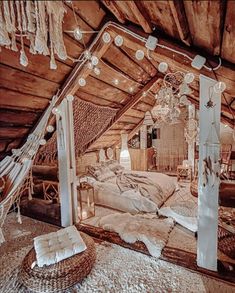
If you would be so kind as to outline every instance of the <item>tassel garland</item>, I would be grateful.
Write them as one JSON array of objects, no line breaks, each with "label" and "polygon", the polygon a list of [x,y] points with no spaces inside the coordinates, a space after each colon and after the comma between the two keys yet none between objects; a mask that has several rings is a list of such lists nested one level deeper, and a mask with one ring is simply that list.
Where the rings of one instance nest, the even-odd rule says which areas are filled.
[{"label": "tassel garland", "polygon": [[39,1],[35,0],[21,1],[18,0],[10,1],[3,0],[0,4],[0,46],[4,46],[14,51],[18,51],[16,37],[20,35],[21,41],[20,60],[20,64],[24,66],[28,66],[28,58],[26,55],[24,48],[24,41],[22,40],[25,36],[29,40],[30,46],[29,52],[32,54],[37,54],[50,55],[50,69],[58,69],[55,60],[55,53],[61,60],[65,60],[68,58],[63,38],[63,32],[62,25],[64,16],[66,10],[62,1]]}]

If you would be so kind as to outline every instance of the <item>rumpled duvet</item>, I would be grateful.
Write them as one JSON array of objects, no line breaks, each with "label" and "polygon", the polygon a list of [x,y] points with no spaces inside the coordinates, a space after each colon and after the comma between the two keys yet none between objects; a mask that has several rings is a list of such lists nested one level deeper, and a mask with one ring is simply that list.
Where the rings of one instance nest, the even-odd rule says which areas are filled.
[{"label": "rumpled duvet", "polygon": [[123,173],[118,176],[117,177],[116,182],[121,192],[124,192],[133,189],[140,192],[141,195],[151,200],[158,205],[158,204],[164,200],[164,193],[160,185],[153,181],[149,178],[141,174],[131,173]]}]

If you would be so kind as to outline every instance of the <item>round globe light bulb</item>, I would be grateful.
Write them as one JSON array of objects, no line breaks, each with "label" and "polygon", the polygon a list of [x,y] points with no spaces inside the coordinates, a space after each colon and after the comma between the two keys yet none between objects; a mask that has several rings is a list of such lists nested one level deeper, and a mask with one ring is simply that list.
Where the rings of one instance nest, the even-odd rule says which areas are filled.
[{"label": "round globe light bulb", "polygon": [[52,133],[54,131],[54,127],[52,125],[48,125],[46,129],[48,131],[46,132]]},{"label": "round globe light bulb", "polygon": [[86,80],[83,78],[79,78],[78,82],[81,87],[82,87],[86,85]]},{"label": "round globe light bulb", "polygon": [[93,68],[93,64],[90,62],[88,62],[87,65],[88,69],[92,70]]},{"label": "round globe light bulb", "polygon": [[117,35],[114,40],[115,45],[119,47],[123,45],[123,37],[119,35]]},{"label": "round globe light bulb", "polygon": [[31,149],[31,151],[30,149],[28,153],[31,157],[32,156],[35,154],[35,151]]},{"label": "round globe light bulb", "polygon": [[145,55],[144,56],[144,52],[141,50],[137,50],[135,54],[135,58],[138,60],[143,60]]},{"label": "round globe light bulb", "polygon": [[91,52],[87,50],[84,52],[84,55],[85,59],[90,59],[91,57]]},{"label": "round globe light bulb", "polygon": [[99,60],[96,56],[92,56],[91,59],[91,61],[92,65],[96,66],[97,64],[98,66]]},{"label": "round globe light bulb", "polygon": [[100,75],[101,72],[99,68],[97,67],[94,68],[94,72],[96,75]]},{"label": "round globe light bulb", "polygon": [[161,62],[158,66],[158,71],[162,73],[165,73],[168,69],[168,64],[165,62]]},{"label": "round globe light bulb", "polygon": [[73,33],[76,40],[81,40],[83,36],[81,29],[78,27],[76,28],[75,29]]},{"label": "round globe light bulb", "polygon": [[109,33],[107,32],[105,32],[102,37],[102,38],[104,42],[105,43],[109,43],[111,41],[111,37]]},{"label": "round globe light bulb", "polygon": [[117,85],[119,84],[119,80],[118,79],[114,79],[113,82],[116,86]]},{"label": "round globe light bulb", "polygon": [[215,93],[220,93],[224,92],[226,88],[226,84],[223,82],[217,82],[214,86],[213,88]]},{"label": "round globe light bulb", "polygon": [[39,142],[40,145],[45,145],[47,141],[45,139],[41,139]]},{"label": "round globe light bulb", "polygon": [[52,113],[55,115],[60,114],[60,112],[58,108],[54,107],[52,110]]},{"label": "round globe light bulb", "polygon": [[129,92],[132,93],[133,93],[134,89],[133,87],[129,87]]},{"label": "round globe light bulb", "polygon": [[70,94],[66,96],[66,97],[68,101],[73,101],[74,100],[74,96]]},{"label": "round globe light bulb", "polygon": [[188,73],[184,76],[184,80],[186,84],[192,83],[195,77],[193,73]]}]

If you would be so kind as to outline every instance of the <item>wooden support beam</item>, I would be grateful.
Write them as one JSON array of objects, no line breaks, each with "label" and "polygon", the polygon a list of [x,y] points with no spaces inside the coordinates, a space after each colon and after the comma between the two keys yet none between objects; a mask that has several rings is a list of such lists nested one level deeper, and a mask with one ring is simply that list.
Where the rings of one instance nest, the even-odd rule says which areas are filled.
[{"label": "wooden support beam", "polygon": [[110,12],[114,14],[114,15],[120,23],[124,24],[126,20],[126,19],[122,12],[121,13],[115,4],[115,1],[105,0],[100,1],[110,10]]},{"label": "wooden support beam", "polygon": [[[158,82],[159,78],[159,76],[155,76],[155,77],[151,79],[151,81],[146,84],[139,92],[132,97],[129,101],[122,109],[118,111],[115,117],[111,123],[103,130],[95,140],[96,141],[99,137],[103,135],[111,128],[113,124],[121,120],[128,110],[130,109],[141,100],[143,92],[150,90],[154,84],[155,85]],[[92,145],[94,142],[93,140],[89,145],[88,143],[87,149],[89,149]]]},{"label": "wooden support beam", "polygon": [[187,19],[184,7],[183,1],[179,0],[168,0],[169,5],[174,19],[181,39],[186,45],[190,46],[192,43],[192,41],[189,28]]},{"label": "wooden support beam", "polygon": [[140,25],[146,33],[152,33],[152,25],[149,19],[150,18],[145,18],[144,16],[134,1],[128,1],[126,2],[129,7],[131,12],[134,14]]}]

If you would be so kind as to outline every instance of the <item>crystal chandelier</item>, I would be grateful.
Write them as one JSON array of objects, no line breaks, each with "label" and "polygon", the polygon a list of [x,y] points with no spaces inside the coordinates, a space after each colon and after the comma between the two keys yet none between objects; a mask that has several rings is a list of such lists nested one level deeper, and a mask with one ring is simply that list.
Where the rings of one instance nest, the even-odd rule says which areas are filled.
[{"label": "crystal chandelier", "polygon": [[187,99],[187,95],[191,94],[193,92],[188,85],[190,83],[195,79],[192,73],[185,74],[178,71],[174,73],[170,73],[166,74],[163,81],[163,85],[156,95],[155,94],[156,103],[151,112],[153,119],[159,123],[160,122],[166,123],[173,124],[180,122],[179,117],[180,117],[181,109],[182,107],[190,105],[192,103]]}]

